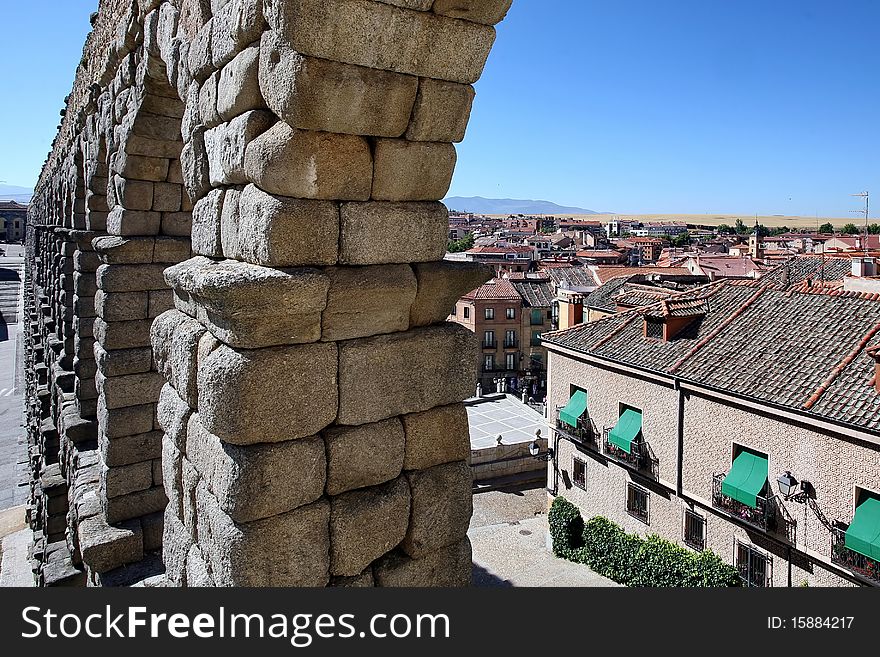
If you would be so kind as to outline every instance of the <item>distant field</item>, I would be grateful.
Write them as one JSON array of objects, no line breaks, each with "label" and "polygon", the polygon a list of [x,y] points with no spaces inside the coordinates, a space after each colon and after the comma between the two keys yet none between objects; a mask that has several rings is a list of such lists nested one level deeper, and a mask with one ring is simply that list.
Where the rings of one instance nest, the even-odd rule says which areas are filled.
[{"label": "distant field", "polygon": [[[738,217],[748,226],[754,226],[755,216],[737,215],[694,215],[672,214],[648,215],[606,214],[599,215],[558,215],[606,223],[614,218],[622,220],[631,220],[645,222],[669,222],[674,221],[697,225],[716,226],[723,224],[734,225]],[[793,229],[816,229],[818,225],[828,222],[839,228],[848,223],[853,223],[864,226],[857,217],[838,218],[822,217],[783,216],[758,216],[758,222],[767,227],[779,227],[786,226]]]}]

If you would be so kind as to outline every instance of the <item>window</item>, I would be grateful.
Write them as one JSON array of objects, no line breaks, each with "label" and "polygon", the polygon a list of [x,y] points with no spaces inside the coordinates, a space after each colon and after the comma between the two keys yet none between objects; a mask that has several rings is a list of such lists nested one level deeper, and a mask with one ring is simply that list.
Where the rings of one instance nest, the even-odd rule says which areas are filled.
[{"label": "window", "polygon": [[530,323],[533,325],[543,325],[543,312],[539,309],[533,309],[530,314]]},{"label": "window", "polygon": [[464,319],[468,319],[470,316],[470,308],[466,306],[463,309],[463,315]]},{"label": "window", "polygon": [[573,481],[574,485],[586,491],[586,464],[582,461],[574,457],[572,466],[573,476]]},{"label": "window", "polygon": [[516,347],[516,332],[513,330],[507,330],[505,336],[505,347]]},{"label": "window", "polygon": [[452,317],[457,315],[457,306],[454,306],[451,312]]},{"label": "window", "polygon": [[772,580],[772,559],[751,546],[736,540],[736,566],[744,585],[748,587],[770,587]]},{"label": "window", "polygon": [[486,347],[494,347],[496,343],[495,342],[495,336],[494,331],[490,330],[484,332],[484,338],[483,345]]},{"label": "window", "polygon": [[494,370],[494,355],[488,355],[484,357],[484,371],[490,372]]},{"label": "window", "polygon": [[705,532],[706,522],[704,517],[689,509],[685,509],[684,518],[684,540],[685,544],[697,550],[701,551],[705,549]]},{"label": "window", "polygon": [[541,346],[541,337],[542,333],[539,331],[533,331],[531,339],[531,346]]},{"label": "window", "polygon": [[645,319],[645,325],[644,329],[646,338],[661,340],[663,340],[664,332],[664,323],[665,322],[651,319]]},{"label": "window", "polygon": [[509,319],[515,319],[515,308],[507,308],[506,313],[506,318]]},{"label": "window", "polygon": [[506,355],[506,368],[508,371],[512,371],[516,370],[516,354],[512,353]]},{"label": "window", "polygon": [[649,493],[642,488],[631,483],[627,483],[627,512],[635,518],[647,524],[649,523]]},{"label": "window", "polygon": [[495,312],[494,308],[485,308],[485,315],[484,315],[486,320],[494,320],[495,316]]}]

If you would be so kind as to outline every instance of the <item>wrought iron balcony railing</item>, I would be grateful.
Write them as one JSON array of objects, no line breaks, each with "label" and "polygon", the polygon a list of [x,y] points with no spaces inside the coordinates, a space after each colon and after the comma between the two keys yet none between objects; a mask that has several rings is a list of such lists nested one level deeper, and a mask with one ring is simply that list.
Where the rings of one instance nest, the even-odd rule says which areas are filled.
[{"label": "wrought iron balcony railing", "polygon": [[504,348],[506,349],[513,348],[517,348],[519,344],[519,343],[518,339],[505,339],[504,342]]},{"label": "wrought iron balcony railing", "polygon": [[599,449],[595,427],[589,417],[584,417],[578,418],[576,428],[560,420],[560,412],[563,407],[557,407],[556,412],[556,431],[563,437],[598,453]]},{"label": "wrought iron balcony railing", "polygon": [[654,477],[658,477],[659,462],[653,453],[648,442],[642,436],[633,442],[629,453],[610,442],[610,433],[613,427],[604,427],[603,432],[603,452],[609,458],[633,469],[649,474]]},{"label": "wrought iron balcony railing", "polygon": [[832,563],[843,567],[864,578],[876,586],[880,586],[880,562],[857,552],[847,547],[845,543],[846,530],[842,528],[833,528],[832,533],[831,557]]},{"label": "wrought iron balcony railing", "polygon": [[497,341],[493,340],[489,341],[485,339],[482,343],[482,348],[485,349],[496,349],[497,347]]},{"label": "wrought iron balcony railing", "polygon": [[723,510],[764,531],[776,531],[778,525],[775,501],[771,498],[756,496],[756,508],[753,508],[726,495],[722,492],[722,484],[727,473],[713,475],[712,486],[712,502],[714,507]]}]

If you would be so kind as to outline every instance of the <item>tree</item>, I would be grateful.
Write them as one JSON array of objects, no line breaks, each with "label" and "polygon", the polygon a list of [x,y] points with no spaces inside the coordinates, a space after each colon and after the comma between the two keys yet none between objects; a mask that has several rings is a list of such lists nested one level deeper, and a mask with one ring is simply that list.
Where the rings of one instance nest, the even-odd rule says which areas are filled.
[{"label": "tree", "polygon": [[672,246],[677,247],[683,247],[689,245],[691,241],[688,232],[683,232],[671,239]]},{"label": "tree", "polygon": [[873,223],[868,226],[868,230],[869,234],[880,234],[880,224],[874,223]]},{"label": "tree", "polygon": [[770,232],[771,235],[776,236],[784,234],[789,232],[791,230],[786,226],[777,227],[773,228]]},{"label": "tree", "polygon": [[726,224],[720,224],[717,228],[717,233],[722,235],[727,234],[733,234],[734,230],[730,226]]},{"label": "tree", "polygon": [[750,228],[744,224],[744,222],[739,218],[737,218],[735,224],[735,233],[742,235],[750,233]]},{"label": "tree", "polygon": [[858,228],[854,223],[848,223],[842,227],[841,233],[847,235],[856,235],[860,232]]},{"label": "tree", "polygon": [[818,232],[824,234],[830,234],[834,233],[834,225],[829,222],[827,222],[818,227]]},{"label": "tree", "polygon": [[472,233],[459,240],[449,241],[447,247],[447,251],[451,253],[456,253],[466,251],[474,247],[474,237]]}]

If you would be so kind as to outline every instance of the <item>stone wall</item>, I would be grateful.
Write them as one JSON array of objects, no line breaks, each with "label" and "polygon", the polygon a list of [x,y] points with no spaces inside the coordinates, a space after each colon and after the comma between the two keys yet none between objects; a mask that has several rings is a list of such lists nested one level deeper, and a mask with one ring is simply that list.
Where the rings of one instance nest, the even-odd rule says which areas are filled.
[{"label": "stone wall", "polygon": [[34,194],[28,239],[31,321],[30,431],[35,479],[32,523],[44,547],[35,550],[36,572],[65,572],[45,584],[86,580],[93,585],[125,584],[161,570],[172,585],[462,585],[470,580],[470,548],[465,535],[471,510],[467,420],[462,401],[472,393],[476,345],[471,333],[444,321],[458,297],[490,277],[479,265],[443,263],[448,213],[443,205],[456,160],[454,143],[463,139],[478,79],[510,0],[383,0],[104,0],[99,7],[59,132]]}]

